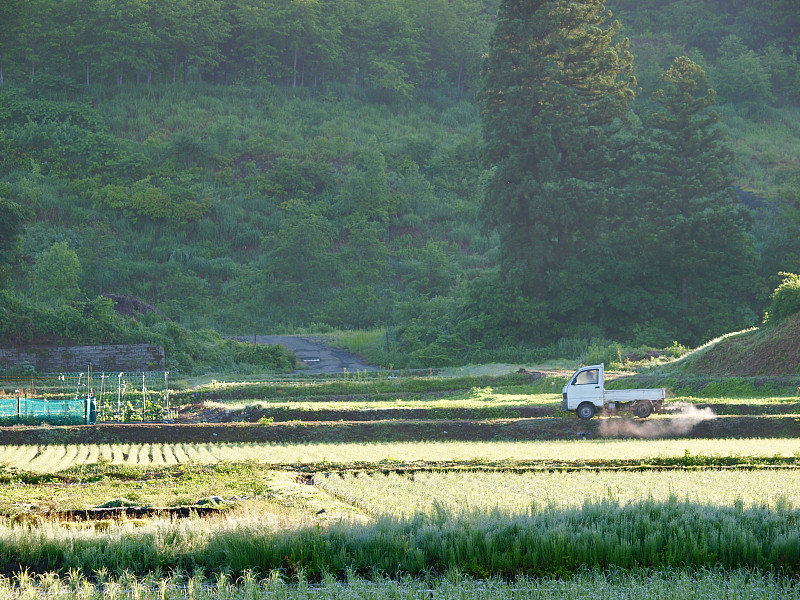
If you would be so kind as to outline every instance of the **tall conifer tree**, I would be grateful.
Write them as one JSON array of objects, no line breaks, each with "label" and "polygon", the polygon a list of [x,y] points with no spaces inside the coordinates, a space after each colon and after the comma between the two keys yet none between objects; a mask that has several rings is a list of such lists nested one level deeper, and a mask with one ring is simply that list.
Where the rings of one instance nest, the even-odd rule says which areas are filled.
[{"label": "tall conifer tree", "polygon": [[616,177],[625,156],[614,140],[633,99],[632,57],[626,41],[613,42],[618,27],[601,0],[504,0],[500,6],[497,25],[483,69],[482,89],[479,94],[484,130],[486,163],[491,169],[485,192],[483,212],[486,226],[499,232],[504,285],[514,286],[524,295],[547,303],[555,320],[577,324],[593,320],[590,312],[599,304],[597,252],[603,241],[609,212],[614,211]]},{"label": "tall conifer tree", "polygon": [[720,117],[708,108],[715,104],[715,91],[709,87],[704,70],[687,57],[678,57],[664,76],[665,87],[652,97],[664,109],[649,116],[649,140],[645,163],[640,173],[641,205],[637,208],[644,231],[640,239],[649,239],[642,257],[650,284],[672,298],[672,314],[666,317],[676,325],[676,331],[684,340],[695,343],[706,337],[753,324],[754,314],[747,308],[751,301],[749,290],[754,289],[755,256],[752,242],[747,232],[751,218],[734,193],[731,171],[733,153],[724,141],[722,132],[716,125]]}]

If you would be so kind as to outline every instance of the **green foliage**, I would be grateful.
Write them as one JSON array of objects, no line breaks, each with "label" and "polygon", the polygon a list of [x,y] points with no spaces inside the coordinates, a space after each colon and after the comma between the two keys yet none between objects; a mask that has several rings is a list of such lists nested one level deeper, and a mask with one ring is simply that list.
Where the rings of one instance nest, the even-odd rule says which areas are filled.
[{"label": "green foliage", "polygon": [[746,48],[739,37],[731,35],[723,39],[718,50],[717,68],[713,80],[716,89],[722,98],[728,101],[742,102],[756,104],[768,102],[772,99],[770,73],[764,66],[759,56],[752,50]]},{"label": "green foliage", "polygon": [[47,304],[62,305],[70,302],[79,296],[80,291],[78,283],[81,275],[81,265],[76,252],[65,242],[58,242],[52,246],[38,257],[34,266],[33,285],[37,299]]},{"label": "green foliage", "polygon": [[[266,8],[253,0],[177,2],[156,6],[122,0],[56,3],[12,1],[0,9],[5,26],[0,51],[0,195],[30,212],[18,238],[24,251],[1,257],[5,285],[32,294],[33,263],[52,243],[67,241],[80,258],[80,289],[137,295],[185,325],[237,332],[315,324],[342,327],[390,326],[399,336],[381,349],[381,364],[454,364],[473,358],[536,357],[563,337],[632,340],[636,346],[663,347],[677,339],[684,343],[752,323],[768,301],[773,273],[795,270],[798,255],[793,174],[799,136],[794,105],[800,97],[797,58],[798,21],[791,0],[724,3],[668,0],[659,4],[614,0],[605,3],[622,22],[613,25],[598,2],[582,2],[561,13],[562,2],[506,2],[499,30],[554,43],[536,49],[570,65],[518,60],[517,50],[497,36],[487,70],[507,91],[485,148],[519,153],[504,171],[484,170],[479,105],[470,99],[497,14],[497,1],[344,0],[340,2],[281,0]],[[755,211],[761,280],[733,267],[757,258],[737,226],[732,236],[710,235],[707,260],[682,260],[698,249],[692,227],[716,234],[730,224],[716,211],[691,225],[668,211],[644,158],[664,148],[640,143],[644,129],[633,109],[644,115],[675,55],[704,65],[726,104],[719,126],[735,141],[731,182],[767,203]],[[507,223],[488,236],[481,235],[479,211],[483,187],[505,200]],[[711,264],[722,270],[688,283],[689,317],[675,269],[701,271]],[[629,36],[643,95],[631,104],[630,53],[622,35]],[[496,264],[507,273],[501,283],[485,284]],[[665,219],[657,237],[646,227]],[[584,68],[607,79],[583,78]],[[528,180],[518,176],[536,166]]]},{"label": "green foliage", "polygon": [[638,171],[638,196],[647,199],[633,207],[635,218],[630,234],[642,259],[640,278],[650,293],[664,302],[653,315],[675,327],[679,339],[695,343],[730,330],[752,325],[752,291],[756,257],[747,232],[751,218],[733,195],[730,173],[732,154],[716,125],[720,115],[706,110],[715,102],[715,91],[709,88],[704,70],[687,57],[678,57],[664,76],[666,86],[652,97],[664,110],[650,114],[644,167]]},{"label": "green foliage", "polygon": [[87,173],[95,173],[120,156],[120,142],[103,131],[102,119],[92,107],[86,104],[29,98],[17,87],[0,92],[0,123],[4,124],[5,131],[0,136],[0,146],[4,151],[4,160],[0,162],[0,173],[13,168],[28,168],[32,160],[45,167],[45,171],[56,175],[83,176]]},{"label": "green foliage", "polygon": [[112,208],[120,209],[133,222],[142,217],[157,220],[161,220],[176,224],[183,224],[201,219],[207,215],[212,205],[212,200],[207,197],[196,197],[197,191],[187,186],[176,185],[168,181],[164,187],[150,183],[149,178],[129,186],[117,185],[107,185],[99,189],[92,194],[95,201]]},{"label": "green foliage", "polygon": [[3,189],[0,187],[0,288],[7,287],[10,281],[10,274],[16,264],[21,247],[19,237],[22,232],[25,219],[28,215],[27,211],[19,204],[3,197]]},{"label": "green foliage", "polygon": [[543,597],[560,600],[597,595],[605,597],[637,597],[641,600],[655,600],[668,596],[676,600],[691,600],[698,597],[715,598],[738,593],[754,600],[766,600],[779,597],[788,599],[797,594],[797,587],[791,579],[763,575],[746,570],[733,572],[715,569],[690,574],[667,571],[644,572],[600,571],[587,571],[579,573],[567,580],[523,579],[511,582],[494,579],[465,577],[457,569],[436,577],[394,579],[365,577],[349,573],[343,582],[328,576],[311,588],[302,572],[291,578],[277,571],[262,579],[249,572],[235,582],[218,573],[213,588],[198,574],[185,579],[179,574],[161,579],[151,578],[143,582],[126,575],[104,578],[100,581],[84,580],[82,576],[59,577],[50,572],[39,579],[23,575],[18,578],[0,579],[0,593],[36,595],[43,580],[50,594],[67,598],[79,584],[82,596],[87,600],[100,600],[109,587],[131,589],[131,594],[142,600],[156,600],[164,589],[176,588],[172,596],[177,600],[193,598],[209,600],[215,596],[232,597],[246,596],[255,600],[266,600],[282,593],[290,596],[308,594],[310,589],[319,600],[333,600],[347,593],[368,595],[375,600],[417,597],[426,594],[445,600],[478,596],[505,597],[517,594],[529,597]]},{"label": "green foliage", "polygon": [[332,183],[328,166],[311,160],[306,160],[283,156],[279,156],[263,176],[259,178],[257,186],[259,191],[266,196],[286,200],[312,197],[324,191]]},{"label": "green foliage", "polygon": [[0,344],[14,346],[36,343],[70,344],[105,344],[148,343],[164,346],[168,369],[173,372],[186,374],[224,370],[232,372],[292,371],[296,364],[296,356],[281,346],[258,346],[227,339],[212,331],[190,331],[170,321],[161,321],[147,325],[133,318],[127,319],[117,314],[110,299],[101,297],[93,300],[50,308],[24,300],[9,292],[0,292]]},{"label": "green foliage", "polygon": [[771,301],[765,321],[769,323],[777,323],[796,313],[800,312],[800,275],[789,273],[779,273],[784,278],[780,285],[776,288],[771,297]]},{"label": "green foliage", "polygon": [[271,368],[280,371],[289,371],[294,369],[296,365],[296,361],[293,355],[280,345],[256,344],[245,342],[238,342],[226,339],[224,349],[229,351],[234,362],[246,364],[264,368]]},{"label": "green foliage", "polygon": [[[131,80],[137,83],[215,80],[257,83],[268,81],[293,87],[319,86],[329,79],[371,86],[375,96],[388,102],[410,98],[416,86],[438,80],[451,82],[460,91],[476,80],[479,60],[489,34],[495,3],[472,0],[426,4],[412,2],[349,0],[336,3],[299,0],[280,0],[267,6],[249,0],[189,2],[185,0],[149,7],[129,0],[52,4],[37,0],[9,10],[7,30],[0,53],[4,60],[5,73],[27,78],[31,89],[40,96],[74,95],[100,81],[120,87]],[[58,26],[78,16],[81,25],[69,28]],[[68,54],[58,52],[66,46],[74,50]],[[27,26],[23,28],[18,16],[22,14]],[[55,77],[39,70],[60,74]]]},{"label": "green foliage", "polygon": [[[532,510],[526,515],[513,515],[500,510],[455,514],[439,505],[433,514],[421,514],[408,518],[383,517],[368,525],[354,525],[342,520],[326,527],[310,526],[280,530],[267,530],[242,523],[208,532],[199,526],[200,520],[188,526],[179,523],[137,530],[132,541],[129,528],[116,527],[89,536],[82,532],[57,532],[28,528],[21,533],[11,528],[3,531],[0,556],[6,563],[45,570],[78,574],[110,573],[119,576],[130,571],[143,575],[156,570],[200,570],[204,573],[232,572],[237,577],[254,569],[264,574],[289,564],[314,578],[329,573],[381,571],[421,576],[434,569],[438,572],[459,569],[475,577],[527,575],[531,577],[564,578],[589,569],[665,568],[702,570],[716,568],[795,573],[800,560],[795,508],[783,506],[771,510],[761,507],[711,506],[672,499],[665,501],[644,500],[627,506],[612,500],[589,502],[578,508]],[[162,539],[180,535],[180,552]]]},{"label": "green foliage", "polygon": [[483,212],[486,225],[499,231],[500,257],[504,285],[547,304],[548,316],[565,324],[591,322],[603,293],[595,265],[589,263],[610,223],[607,216],[620,209],[606,196],[625,160],[623,146],[615,142],[634,97],[631,56],[627,41],[613,42],[619,24],[611,21],[602,1],[575,3],[508,0],[502,3],[488,58],[484,63],[482,87],[479,97],[483,117],[485,160],[490,170],[485,189]]}]

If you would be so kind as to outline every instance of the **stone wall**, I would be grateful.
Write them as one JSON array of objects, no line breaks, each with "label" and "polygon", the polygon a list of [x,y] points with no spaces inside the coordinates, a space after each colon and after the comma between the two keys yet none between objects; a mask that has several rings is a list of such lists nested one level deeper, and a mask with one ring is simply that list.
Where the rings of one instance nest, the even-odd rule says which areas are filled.
[{"label": "stone wall", "polygon": [[91,365],[93,371],[148,371],[165,369],[165,354],[162,346],[144,344],[124,345],[49,347],[32,347],[16,349],[0,349],[0,369],[29,363],[39,372],[83,372]]}]

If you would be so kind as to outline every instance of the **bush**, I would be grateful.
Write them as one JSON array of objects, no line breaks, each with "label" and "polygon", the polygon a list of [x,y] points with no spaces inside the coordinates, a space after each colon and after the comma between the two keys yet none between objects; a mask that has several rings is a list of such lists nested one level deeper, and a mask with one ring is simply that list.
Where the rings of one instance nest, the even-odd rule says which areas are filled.
[{"label": "bush", "polygon": [[34,286],[37,298],[50,304],[61,304],[69,302],[77,298],[80,292],[78,283],[81,271],[81,265],[76,252],[70,248],[67,242],[57,242],[37,258],[34,268]]},{"label": "bush", "polygon": [[771,302],[764,322],[773,323],[779,322],[788,317],[796,313],[800,312],[800,275],[796,274],[782,272],[780,274],[784,279],[782,283],[777,287],[771,296]]}]

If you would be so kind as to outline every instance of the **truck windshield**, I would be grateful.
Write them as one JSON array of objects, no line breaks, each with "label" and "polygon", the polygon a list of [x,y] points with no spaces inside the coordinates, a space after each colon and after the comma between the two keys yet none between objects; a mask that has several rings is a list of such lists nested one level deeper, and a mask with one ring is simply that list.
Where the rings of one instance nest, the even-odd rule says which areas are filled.
[{"label": "truck windshield", "polygon": [[588,384],[598,384],[598,369],[592,369],[590,370],[582,371],[576,376],[575,384],[579,385]]}]

